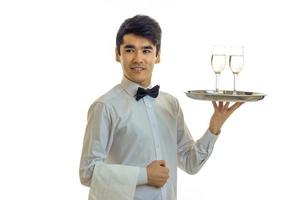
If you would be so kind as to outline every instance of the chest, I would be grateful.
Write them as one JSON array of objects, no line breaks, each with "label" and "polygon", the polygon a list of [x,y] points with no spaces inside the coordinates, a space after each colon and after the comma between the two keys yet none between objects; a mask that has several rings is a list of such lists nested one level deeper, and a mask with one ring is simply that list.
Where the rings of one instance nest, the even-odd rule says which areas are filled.
[{"label": "chest", "polygon": [[114,124],[115,128],[114,141],[118,143],[126,142],[133,143],[137,143],[141,145],[151,145],[153,140],[158,140],[162,142],[167,141],[172,141],[176,142],[177,134],[177,124],[176,115],[170,106],[160,104],[156,102],[150,102],[144,101],[134,106],[124,107],[118,108],[117,112],[117,116]]}]

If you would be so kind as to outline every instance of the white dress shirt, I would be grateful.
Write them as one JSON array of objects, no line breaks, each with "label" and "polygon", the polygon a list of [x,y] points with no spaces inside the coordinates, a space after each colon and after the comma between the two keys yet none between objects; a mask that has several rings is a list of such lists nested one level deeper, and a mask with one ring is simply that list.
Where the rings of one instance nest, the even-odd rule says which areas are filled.
[{"label": "white dress shirt", "polygon": [[[134,200],[175,200],[177,188],[177,166],[188,173],[193,174],[197,173],[209,157],[213,149],[217,136],[208,131],[201,138],[195,142],[192,137],[184,121],[183,114],[176,98],[167,93],[160,91],[157,98],[146,96],[136,102],[135,95],[139,85],[130,81],[124,77],[121,83],[117,85],[105,94],[96,100],[91,106],[88,113],[88,121],[83,146],[80,167],[80,179],[82,184],[90,186],[95,166],[101,163],[107,166],[115,164],[126,166],[138,167],[139,173],[136,182],[136,188],[134,194]],[[146,166],[155,160],[166,160],[166,165],[170,170],[169,174],[171,176],[163,187],[158,188],[147,185],[147,177]],[[115,177],[109,177],[111,180]]]}]

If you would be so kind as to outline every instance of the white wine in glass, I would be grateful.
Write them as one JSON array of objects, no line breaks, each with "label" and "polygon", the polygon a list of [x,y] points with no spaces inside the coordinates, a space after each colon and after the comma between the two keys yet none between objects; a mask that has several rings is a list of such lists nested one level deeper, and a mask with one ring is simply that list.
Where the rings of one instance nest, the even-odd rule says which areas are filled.
[{"label": "white wine in glass", "polygon": [[233,90],[233,94],[237,94],[236,86],[237,84],[237,77],[240,72],[242,69],[244,65],[244,47],[240,46],[242,47],[232,47],[229,58],[229,65],[232,72],[234,76],[234,83]]},{"label": "white wine in glass", "polygon": [[215,82],[216,87],[215,91],[218,92],[219,92],[219,77],[221,73],[224,69],[226,65],[226,59],[225,48],[222,46],[213,46],[213,50],[211,58],[211,65],[215,73],[216,77],[216,84]]}]

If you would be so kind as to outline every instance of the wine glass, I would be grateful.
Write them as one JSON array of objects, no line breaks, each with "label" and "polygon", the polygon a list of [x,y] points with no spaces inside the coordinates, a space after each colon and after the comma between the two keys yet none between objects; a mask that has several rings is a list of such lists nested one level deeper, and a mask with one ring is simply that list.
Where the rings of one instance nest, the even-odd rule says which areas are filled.
[{"label": "wine glass", "polygon": [[212,48],[211,65],[215,73],[216,77],[216,81],[215,85],[216,87],[215,91],[218,92],[219,92],[219,77],[221,73],[224,69],[226,65],[226,58],[225,47],[223,46],[213,46]]},{"label": "wine glass", "polygon": [[231,70],[234,76],[234,80],[233,93],[234,95],[237,94],[236,86],[237,84],[237,77],[240,72],[242,69],[244,65],[244,47],[242,46],[237,46],[235,47],[230,47],[229,64]]}]

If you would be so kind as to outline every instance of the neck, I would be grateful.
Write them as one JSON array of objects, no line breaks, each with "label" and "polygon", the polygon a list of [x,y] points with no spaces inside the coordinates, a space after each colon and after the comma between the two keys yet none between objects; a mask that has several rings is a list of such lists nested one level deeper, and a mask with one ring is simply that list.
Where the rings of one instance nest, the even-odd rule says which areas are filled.
[{"label": "neck", "polygon": [[125,75],[124,75],[126,79],[130,80],[130,81],[135,83],[145,88],[146,88],[151,85],[151,80],[143,82],[137,82],[133,80],[132,80],[128,77]]}]

